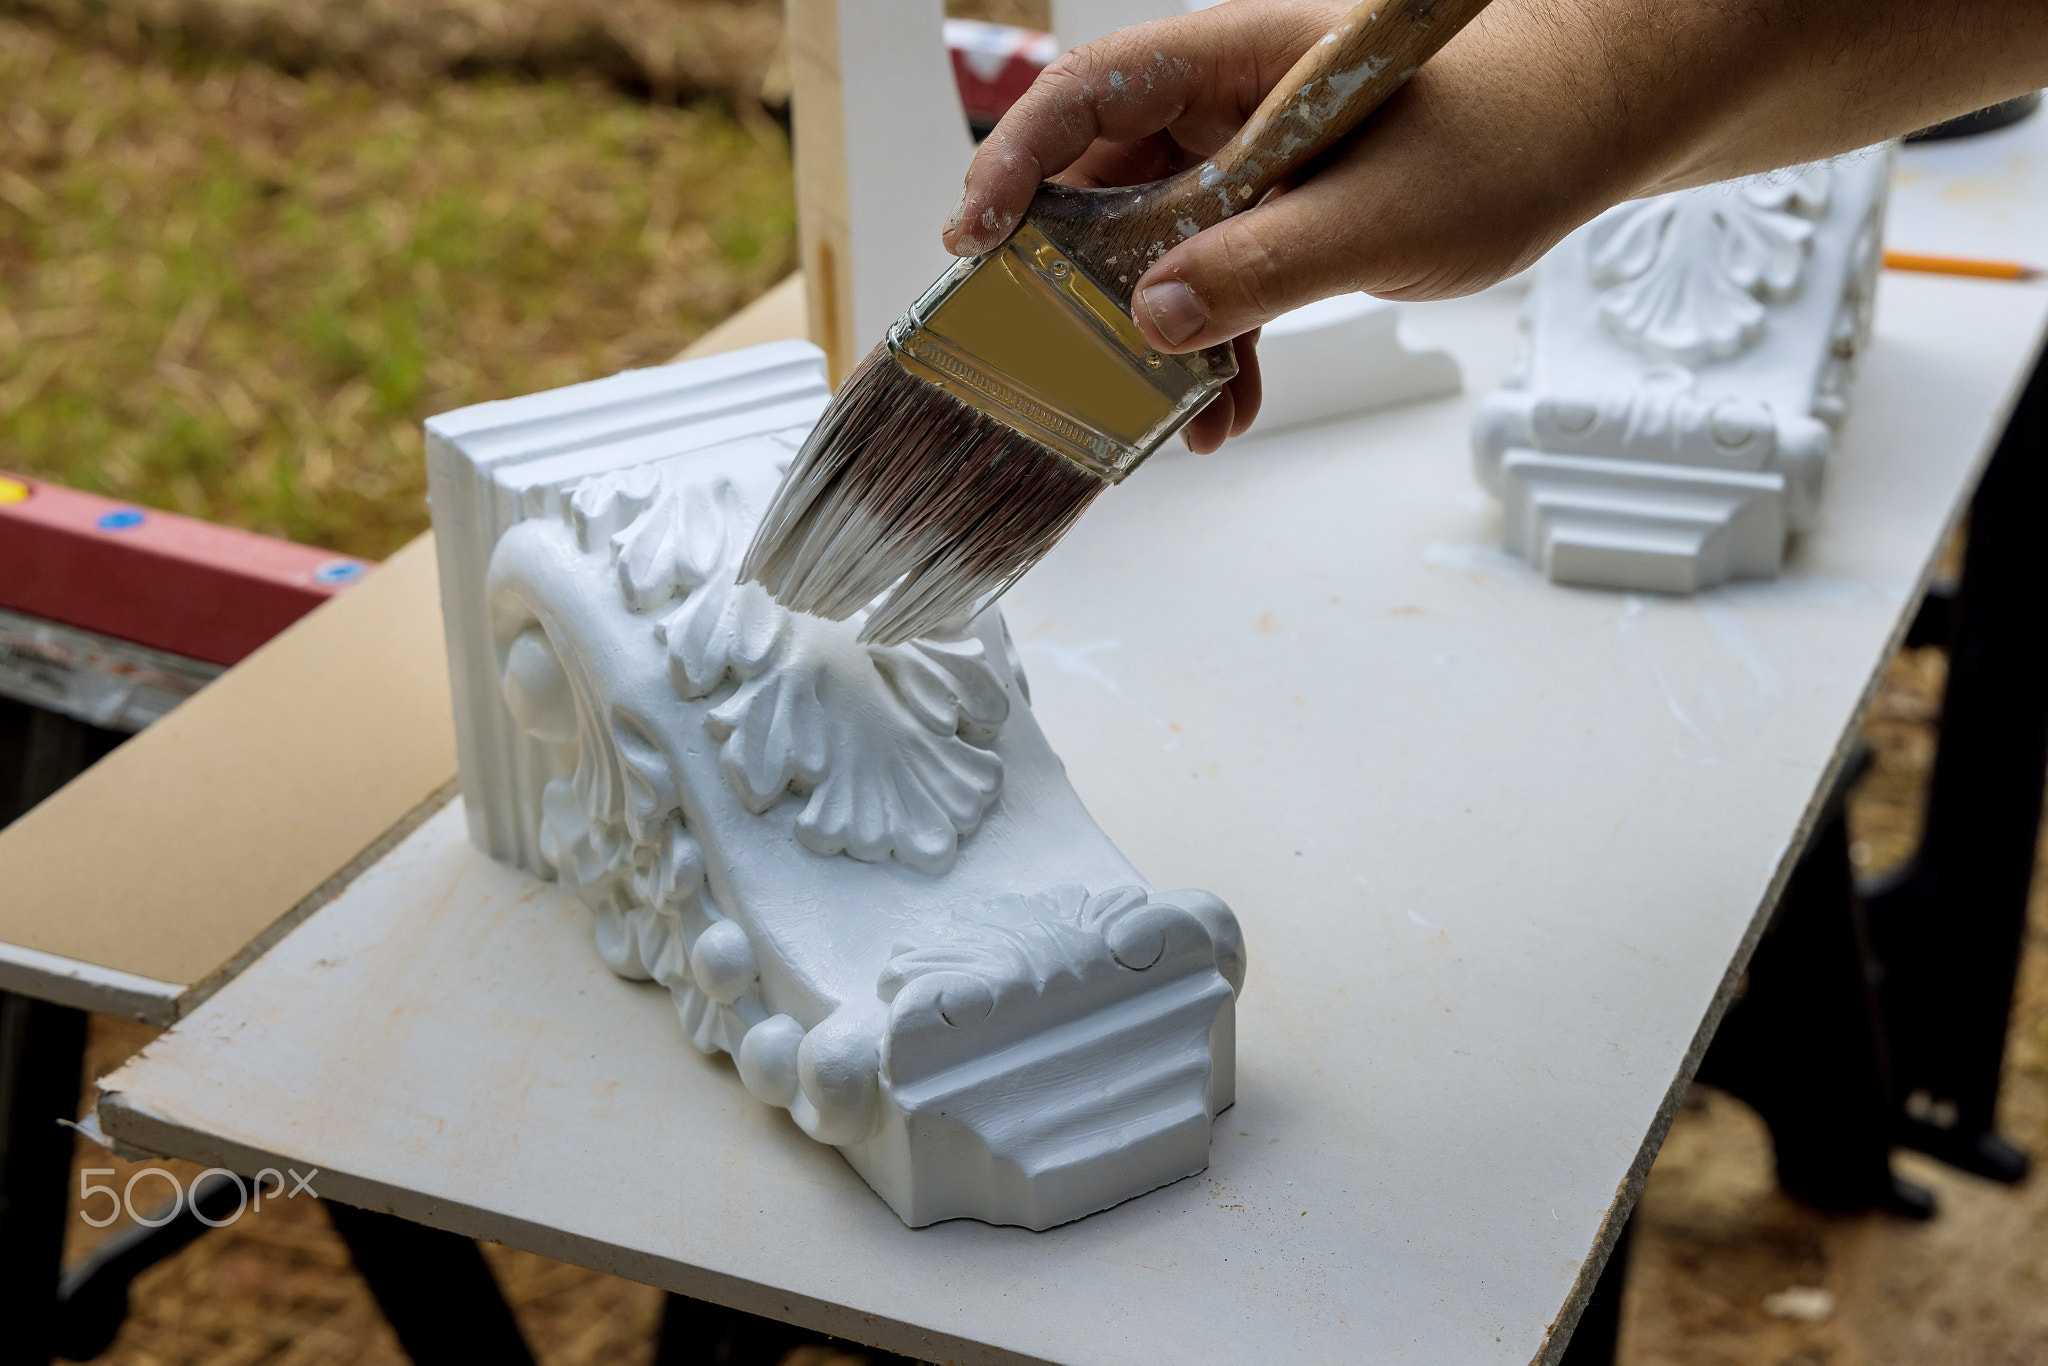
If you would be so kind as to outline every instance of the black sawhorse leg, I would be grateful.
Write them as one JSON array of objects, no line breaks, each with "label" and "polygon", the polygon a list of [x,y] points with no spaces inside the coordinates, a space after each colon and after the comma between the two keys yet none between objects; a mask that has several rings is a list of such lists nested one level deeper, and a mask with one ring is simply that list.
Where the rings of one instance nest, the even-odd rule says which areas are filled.
[{"label": "black sawhorse leg", "polygon": [[818,1341],[820,1336],[789,1324],[673,1294],[668,1296],[653,1366],[775,1366],[788,1351],[807,1342]]},{"label": "black sawhorse leg", "polygon": [[73,1148],[72,1134],[56,1121],[73,1117],[78,1101],[86,1032],[85,1013],[12,993],[0,992],[0,1326],[0,1363],[42,1366],[55,1352],[55,1304],[63,1252]]},{"label": "black sawhorse leg", "polygon": [[57,1288],[53,1338],[56,1355],[67,1360],[88,1361],[110,1348],[129,1312],[131,1284],[138,1275],[177,1252],[246,1207],[249,1187],[229,1176],[214,1175],[195,1183],[179,1206],[159,1208],[111,1238],[63,1274]]},{"label": "black sawhorse leg", "polygon": [[1817,1207],[1847,1212],[1878,1207],[1922,1219],[1934,1212],[1931,1193],[1894,1175],[1890,1165],[1894,1108],[1886,1036],[1875,992],[1876,964],[1850,865],[1844,803],[1847,789],[1864,765],[1861,754],[1845,770],[1752,958],[1743,996],[1730,1007],[1696,1076],[1752,1104],[1771,1128],[1779,1180],[1791,1195]]},{"label": "black sawhorse leg", "polygon": [[1920,850],[1903,873],[1868,893],[1871,927],[1884,971],[1882,995],[1896,1088],[1898,1141],[1974,1174],[2012,1183],[2025,1177],[2028,1156],[1995,1132],[1995,1111],[2014,985],[2023,941],[2048,762],[2048,561],[2036,539],[2048,513],[2048,364],[2038,364],[1973,500],[1964,571],[1949,617],[1950,668]]},{"label": "black sawhorse leg", "polygon": [[[424,1366],[469,1362],[530,1366],[533,1359],[492,1274],[473,1240],[387,1215],[325,1201],[324,1208],[411,1360]],[[188,1201],[173,1212],[167,1208],[124,1230],[62,1276],[52,1334],[56,1353],[69,1360],[91,1360],[112,1345],[129,1311],[129,1289],[136,1276],[179,1251],[246,1207],[251,1183],[219,1175],[192,1187]]]},{"label": "black sawhorse leg", "polygon": [[482,1362],[493,1366],[532,1366],[533,1358],[494,1277],[473,1240],[389,1215],[328,1201],[323,1203],[411,1360],[423,1366]]},{"label": "black sawhorse leg", "polygon": [[[84,1066],[87,1015],[81,1011],[0,990],[0,1366],[45,1366],[57,1353],[81,1361],[109,1347],[127,1314],[129,1287],[135,1276],[203,1236],[209,1227],[192,1209],[215,1220],[227,1217],[243,1196],[232,1181],[218,1177],[161,1226],[128,1228],[68,1274],[61,1274],[73,1147],[72,1133],[57,1122],[75,1116]],[[423,1366],[476,1362],[531,1366],[532,1357],[475,1242],[387,1216],[330,1204],[330,1215],[409,1355]],[[119,744],[126,736],[10,700],[0,698],[0,826],[10,823]]]},{"label": "black sawhorse leg", "polygon": [[[1859,754],[1843,774],[1751,960],[1744,995],[1729,1008],[1696,1077],[1742,1098],[1759,1112],[1771,1129],[1779,1180],[1793,1196],[1821,1208],[1852,1211],[1879,1208],[1923,1219],[1934,1211],[1931,1193],[1894,1175],[1890,1165],[1893,1107],[1888,1077],[1885,1035],[1875,992],[1875,963],[1848,856],[1845,796],[1867,759]],[[1616,1357],[1632,1221],[1630,1217],[1560,1361],[1560,1366],[1610,1366]]]},{"label": "black sawhorse leg", "polygon": [[[83,1071],[87,1017],[83,1011],[0,990],[0,1326],[0,1363],[42,1365],[55,1351],[54,1309],[62,1260],[73,1146],[71,1133],[56,1121],[75,1117]],[[0,699],[0,827],[10,823],[120,743],[126,737],[11,700]]]}]

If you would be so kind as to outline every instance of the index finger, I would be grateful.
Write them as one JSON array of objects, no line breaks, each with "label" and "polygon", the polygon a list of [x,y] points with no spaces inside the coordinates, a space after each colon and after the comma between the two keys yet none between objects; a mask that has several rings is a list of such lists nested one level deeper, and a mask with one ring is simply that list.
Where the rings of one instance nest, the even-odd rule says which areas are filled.
[{"label": "index finger", "polygon": [[1230,4],[1132,26],[1067,53],[1047,67],[980,146],[970,166],[962,196],[943,232],[944,245],[957,256],[979,255],[1001,244],[1016,228],[1041,182],[1070,167],[1095,141],[1133,142],[1172,127],[1183,142],[1204,143],[1202,155],[1225,142],[1311,41],[1322,34],[1330,5],[1308,3],[1278,6]]}]

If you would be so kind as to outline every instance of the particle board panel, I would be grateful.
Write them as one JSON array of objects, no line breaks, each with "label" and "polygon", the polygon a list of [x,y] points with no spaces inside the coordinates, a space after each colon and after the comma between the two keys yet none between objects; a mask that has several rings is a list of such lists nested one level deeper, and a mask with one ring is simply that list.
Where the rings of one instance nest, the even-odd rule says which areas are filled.
[{"label": "particle board panel", "polygon": [[325,1193],[929,1359],[956,1361],[1517,1363],[1556,1360],[1918,593],[2041,342],[2048,292],[1892,275],[1819,525],[1796,544],[1786,576],[1679,599],[1558,588],[1498,550],[1497,512],[1472,484],[1465,439],[1470,406],[1510,365],[1514,291],[1409,310],[1415,339],[1453,350],[1474,381],[1471,394],[1229,446],[1206,458],[1167,452],[1102,501],[1006,605],[1042,722],[1094,816],[1151,879],[1217,888],[1241,916],[1251,963],[1238,1018],[1239,1103],[1218,1121],[1208,1172],[1042,1235],[961,1221],[908,1231],[843,1163],[746,1095],[728,1062],[691,1051],[662,992],[611,979],[590,945],[587,917],[555,889],[483,859],[444,812],[105,1086],[100,1121],[119,1142],[210,1163],[319,1165]]},{"label": "particle board panel", "polygon": [[10,496],[0,499],[0,609],[217,665],[232,665],[309,611],[352,585],[370,566],[359,559],[263,535],[0,472]]},{"label": "particle board panel", "polygon": [[0,986],[165,1023],[323,902],[450,794],[455,762],[431,539],[423,536],[348,591],[317,608],[0,833]]}]

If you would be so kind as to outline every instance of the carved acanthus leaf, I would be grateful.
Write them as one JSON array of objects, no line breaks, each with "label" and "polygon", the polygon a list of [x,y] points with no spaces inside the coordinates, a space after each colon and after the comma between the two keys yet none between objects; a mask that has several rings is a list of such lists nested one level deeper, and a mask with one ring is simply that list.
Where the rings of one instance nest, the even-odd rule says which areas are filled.
[{"label": "carved acanthus leaf", "polygon": [[1034,895],[1002,898],[982,916],[955,916],[951,935],[899,941],[878,980],[876,989],[881,1000],[892,1001],[913,981],[931,974],[956,974],[979,982],[991,1007],[1004,996],[1021,991],[1039,993],[1063,979],[1081,978],[1093,967],[1109,962],[1140,971],[1159,956],[1155,946],[1147,958],[1142,951],[1156,935],[1146,935],[1138,913],[1150,910],[1156,915],[1185,916],[1177,907],[1152,903],[1144,888],[1129,885],[1092,895],[1080,886],[1061,886]]},{"label": "carved acanthus leaf", "polygon": [[656,515],[648,517],[645,505],[614,539],[620,589],[630,610],[647,611],[700,586],[725,561],[729,528],[744,517],[744,505],[730,478],[720,478],[705,482],[690,481],[664,490]]},{"label": "carved acanthus leaf", "polygon": [[1797,294],[1815,228],[1811,219],[1826,212],[1832,171],[1823,165],[1726,186],[1684,191],[1619,206],[1594,223],[1587,242],[1587,266],[1595,282],[1605,288],[1598,301],[1600,319],[1620,340],[1648,356],[1688,365],[1732,357],[1758,342],[1767,320],[1766,302],[1787,300]]},{"label": "carved acanthus leaf", "polygon": [[749,811],[763,813],[789,791],[807,799],[794,828],[799,841],[818,855],[846,854],[865,861],[895,860],[932,875],[951,867],[961,837],[975,830],[1001,787],[1002,760],[987,748],[1009,715],[1009,695],[979,636],[914,641],[895,647],[867,647],[856,642],[862,616],[841,624],[794,616],[755,585],[734,582],[748,538],[771,487],[742,487],[732,475],[670,468],[653,490],[634,485],[571,500],[590,520],[632,505],[638,511],[611,536],[621,596],[635,613],[667,609],[654,628],[668,653],[670,680],[678,696],[693,701],[733,687],[703,722],[721,748],[721,766],[734,797]]},{"label": "carved acanthus leaf", "polygon": [[713,583],[690,595],[661,622],[656,632],[668,649],[670,680],[679,696],[692,700],[709,695],[730,676],[743,681],[757,677],[776,659],[790,629],[791,615],[775,603],[758,584]]},{"label": "carved acanthus leaf", "polygon": [[927,728],[941,735],[959,734],[971,740],[992,740],[1009,716],[1009,697],[989,664],[980,638],[965,637],[952,640],[914,640],[895,647],[870,646],[870,657],[897,697]]}]

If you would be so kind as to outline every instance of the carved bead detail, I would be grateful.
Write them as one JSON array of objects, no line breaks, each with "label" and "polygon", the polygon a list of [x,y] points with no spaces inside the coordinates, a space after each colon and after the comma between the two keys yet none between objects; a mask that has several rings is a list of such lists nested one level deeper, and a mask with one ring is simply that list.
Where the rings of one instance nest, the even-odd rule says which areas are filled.
[{"label": "carved bead detail", "polygon": [[751,942],[739,925],[729,919],[711,923],[699,936],[690,953],[691,974],[696,984],[720,1004],[729,1006],[750,989],[758,975],[758,964]]},{"label": "carved bead detail", "polygon": [[1156,894],[1154,899],[1179,907],[1197,920],[1207,933],[1215,954],[1217,969],[1235,993],[1241,993],[1246,974],[1247,960],[1242,928],[1224,901],[1213,893],[1202,889],[1186,888]]},{"label": "carved bead detail", "polygon": [[1163,921],[1166,914],[1179,914],[1175,908],[1161,907],[1146,914],[1127,915],[1111,927],[1106,937],[1111,956],[1118,965],[1131,971],[1142,971],[1150,968],[1161,959],[1166,949],[1168,927]]},{"label": "carved bead detail", "polygon": [[909,983],[897,997],[895,1004],[900,1017],[921,1009],[929,1009],[951,1028],[964,1028],[982,1023],[993,1014],[996,1005],[994,988],[981,977],[962,971],[929,973]]},{"label": "carved bead detail", "polygon": [[877,1107],[879,1048],[875,1021],[863,1012],[842,1009],[805,1034],[797,1054],[797,1073],[801,1096],[815,1113],[807,1129],[818,1140],[837,1145],[860,1142],[872,1131]]},{"label": "carved bead detail", "polygon": [[737,1062],[742,1082],[750,1093],[766,1104],[788,1108],[798,1095],[798,1052],[805,1034],[800,1023],[788,1015],[775,1015],[753,1026],[742,1040]]}]

